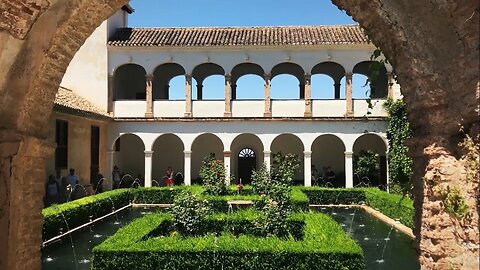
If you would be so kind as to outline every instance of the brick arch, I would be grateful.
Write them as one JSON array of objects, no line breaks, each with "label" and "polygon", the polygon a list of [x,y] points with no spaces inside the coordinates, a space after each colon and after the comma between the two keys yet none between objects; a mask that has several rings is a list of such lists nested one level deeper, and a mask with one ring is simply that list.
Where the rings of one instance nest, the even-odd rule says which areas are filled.
[{"label": "brick arch", "polygon": [[[421,254],[420,260],[425,268],[446,268],[450,265],[460,268],[478,269],[477,249],[468,247],[467,243],[478,241],[478,212],[475,199],[478,181],[465,182],[465,168],[457,142],[462,138],[458,130],[460,125],[478,141],[478,114],[475,110],[479,102],[478,55],[479,33],[479,2],[475,0],[458,1],[446,0],[441,2],[421,0],[411,2],[376,0],[331,0],[335,4],[343,9],[362,25],[371,40],[380,47],[391,63],[395,71],[408,107],[409,117],[416,136],[410,141],[410,151],[414,159],[414,182],[416,186],[416,227],[415,232]],[[0,156],[0,173],[2,189],[9,192],[0,194],[0,229],[6,233],[0,234],[0,242],[7,243],[0,247],[0,268],[11,269],[40,269],[39,245],[41,225],[40,207],[43,188],[43,160],[53,152],[53,146],[45,141],[48,126],[47,122],[58,86],[65,71],[74,54],[98,25],[129,1],[125,0],[98,1],[94,0],[42,1],[3,0],[0,4],[18,2],[3,11],[8,14],[0,19],[0,63],[4,68],[0,70]],[[473,216],[470,222],[460,225],[451,220],[440,206],[439,197],[426,192],[434,187],[425,185],[421,179],[432,179],[441,170],[441,182],[458,187],[465,196]],[[469,236],[457,238],[454,231],[472,230]],[[453,232],[445,232],[444,226],[450,226]],[[12,183],[20,183],[16,189],[11,189]],[[30,222],[21,222],[26,216]],[[25,164],[20,167],[13,164]]]}]

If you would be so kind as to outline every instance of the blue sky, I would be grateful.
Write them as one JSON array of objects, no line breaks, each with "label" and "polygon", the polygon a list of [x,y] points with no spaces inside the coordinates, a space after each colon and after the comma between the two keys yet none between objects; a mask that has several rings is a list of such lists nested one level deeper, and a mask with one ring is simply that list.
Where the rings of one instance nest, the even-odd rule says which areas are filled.
[{"label": "blue sky", "polygon": [[[136,11],[129,16],[129,27],[162,27],[217,26],[258,26],[293,25],[324,25],[355,24],[352,18],[332,4],[329,0],[302,0],[298,1],[288,0],[242,0],[238,1],[210,0],[197,1],[189,0],[182,1],[178,0],[133,0],[129,3]],[[272,80],[272,99],[281,99],[298,98],[298,80],[290,75],[279,75]],[[240,79],[237,85],[237,97],[248,99],[263,99],[263,81],[260,77],[253,75],[246,75]],[[333,98],[333,80],[326,76],[316,74],[312,79],[312,98]],[[223,99],[223,91],[224,80],[222,76],[210,76],[204,83],[204,99]],[[184,99],[184,77],[175,77],[170,84],[170,98],[175,99]],[[353,92],[354,99],[364,97],[366,89],[362,87],[363,83],[354,83]],[[353,82],[364,82],[365,78],[361,75],[354,75]],[[195,93],[193,98],[197,98]]]}]

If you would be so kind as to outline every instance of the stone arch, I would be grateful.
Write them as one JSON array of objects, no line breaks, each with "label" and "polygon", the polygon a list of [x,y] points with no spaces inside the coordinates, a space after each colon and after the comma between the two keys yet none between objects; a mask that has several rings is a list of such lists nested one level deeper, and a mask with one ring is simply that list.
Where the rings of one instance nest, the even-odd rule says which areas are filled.
[{"label": "stone arch", "polygon": [[203,159],[211,153],[215,154],[216,159],[224,161],[224,144],[220,138],[216,135],[211,133],[202,133],[195,138],[192,143],[191,152],[192,150],[191,159],[192,164],[191,169],[192,183],[198,183],[199,176],[199,172],[202,165]]},{"label": "stone arch", "polygon": [[297,136],[293,134],[289,133],[284,133],[275,137],[272,142],[270,148],[272,155],[281,151],[283,155],[290,153],[295,154],[299,157],[300,161],[300,166],[297,172],[294,177],[295,183],[303,185],[304,181],[304,156],[303,152],[305,148],[302,140]]},{"label": "stone arch", "polygon": [[[237,65],[232,69],[231,74],[231,82],[232,100],[238,99],[237,98],[237,89],[243,90],[241,89],[243,88],[238,88],[238,84],[237,83],[240,78],[246,75],[255,75],[261,77],[263,81],[264,70],[261,66],[255,63],[244,62],[246,63],[241,63]],[[262,90],[258,95],[263,97],[264,93],[263,92],[263,82],[258,89]]]},{"label": "stone arch", "polygon": [[170,80],[175,77],[180,75],[184,75],[185,71],[184,67],[177,63],[165,63],[156,67],[153,73],[152,91],[152,95],[154,100],[166,100],[170,99],[169,91],[170,85]]},{"label": "stone arch", "polygon": [[345,187],[345,152],[346,148],[344,143],[341,138],[335,135],[331,134],[322,134],[313,141],[311,150],[312,152],[312,169],[314,164],[317,171],[317,175],[312,174],[317,178],[322,176],[324,168],[330,166],[335,174],[336,176],[335,181],[329,181],[336,187]]},{"label": "stone arch", "polygon": [[[461,267],[478,269],[477,250],[465,245],[477,239],[478,230],[471,236],[461,239],[455,238],[454,233],[469,228],[479,228],[476,196],[477,182],[465,182],[465,167],[458,154],[462,152],[454,138],[464,138],[458,130],[460,125],[478,142],[478,84],[479,2],[475,0],[462,1],[446,0],[441,4],[419,1],[406,4],[393,1],[369,0],[331,0],[336,6],[347,11],[365,30],[371,40],[380,47],[393,66],[408,108],[409,117],[415,136],[410,142],[410,153],[414,159],[414,171],[416,218],[415,233],[424,268],[439,268],[451,264]],[[85,0],[68,2],[59,1],[48,4],[46,1],[26,6],[15,6],[0,20],[3,26],[0,36],[5,54],[1,61],[5,69],[0,70],[0,114],[2,118],[0,125],[0,152],[5,157],[0,165],[2,181],[10,191],[10,183],[30,178],[31,184],[1,196],[0,201],[11,200],[0,222],[7,233],[0,235],[0,242],[7,243],[0,253],[0,261],[10,269],[39,269],[39,250],[40,236],[41,220],[40,211],[41,205],[42,173],[36,173],[37,177],[31,177],[31,171],[25,168],[13,167],[13,163],[28,163],[39,172],[47,155],[52,155],[53,149],[45,139],[49,128],[47,123],[58,86],[64,72],[73,56],[93,30],[128,1],[124,0],[94,1]],[[448,214],[440,207],[422,208],[423,204],[438,205],[439,198],[427,192],[422,179],[431,177],[434,172],[444,168],[458,168],[441,177],[442,181],[459,188],[465,195],[474,216],[471,223],[458,224],[448,220]],[[446,216],[444,226],[451,226],[452,230],[440,241],[431,241],[435,236],[427,225],[438,223],[438,215]],[[21,224],[20,219],[26,216],[32,217],[30,224]],[[22,200],[22,207],[16,207],[19,198],[32,198],[27,202]],[[7,254],[29,254],[11,258]],[[19,234],[14,232],[26,230],[32,234]],[[433,233],[440,233],[441,227],[437,226]],[[437,251],[449,249],[449,254]],[[15,210],[16,218],[9,215]],[[22,19],[9,21],[17,16]],[[20,246],[11,243],[25,243]]]},{"label": "stone arch", "polygon": [[317,92],[329,92],[328,88],[322,89],[320,85],[316,85],[315,80],[318,75],[325,75],[331,78],[333,82],[331,89],[331,96],[335,99],[340,99],[341,87],[341,80],[345,74],[345,68],[341,64],[330,61],[326,61],[328,62],[323,62],[316,65],[311,69],[312,82],[311,86],[312,90],[312,98],[320,93]]},{"label": "stone arch", "polygon": [[385,189],[388,183],[387,166],[387,144],[384,139],[380,136],[376,134],[372,133],[368,133],[360,136],[356,139],[353,145],[354,171],[354,186],[360,184],[361,180],[362,180],[360,176],[355,175],[355,169],[357,165],[357,161],[359,156],[365,151],[372,151],[379,156],[377,158],[378,174],[371,176],[369,180],[373,186],[378,186]]},{"label": "stone arch", "polygon": [[197,99],[202,101],[203,97],[203,84],[205,79],[211,76],[216,75],[220,75],[224,76],[225,74],[225,70],[220,65],[213,63],[203,63],[199,65],[198,65],[193,69],[192,73],[192,77],[196,80],[197,84]]},{"label": "stone arch", "polygon": [[272,99],[275,98],[275,91],[277,87],[275,81],[275,77],[278,77],[280,75],[290,75],[288,76],[283,76],[282,80],[283,79],[287,81],[287,77],[292,76],[298,79],[298,87],[295,87],[299,90],[297,92],[298,94],[297,99],[304,99],[305,89],[305,75],[304,77],[305,72],[301,66],[295,63],[289,62],[285,62],[276,65],[272,68],[271,73],[271,91]]},{"label": "stone arch", "polygon": [[[386,98],[387,94],[388,83],[387,70],[384,64],[378,69],[378,75],[373,83],[371,81],[368,85],[370,88],[370,97],[375,98]],[[368,78],[369,74],[372,72],[370,66],[372,63],[372,61],[363,61],[358,63],[354,66],[352,71],[354,76],[356,74],[360,74],[365,76],[365,78]],[[362,81],[356,82],[354,77],[353,84],[358,85],[358,84],[362,85],[366,83]]]},{"label": "stone arch", "polygon": [[138,100],[145,99],[146,91],[146,73],[145,69],[141,66],[136,64],[126,64],[117,68],[114,73],[113,100]]},{"label": "stone arch", "polygon": [[171,133],[166,133],[168,134],[163,134],[156,138],[152,146],[153,155],[152,158],[152,181],[154,180],[158,181],[160,185],[164,185],[163,178],[165,174],[165,170],[170,166],[172,167],[175,173],[179,172],[185,175],[184,170],[184,143],[181,138],[176,135]]},{"label": "stone arch", "polygon": [[130,133],[122,134],[115,140],[113,150],[114,150],[113,159],[113,164],[118,166],[121,172],[125,174],[130,174],[134,179],[138,176],[144,176],[145,166],[145,145],[142,139],[136,134]]},{"label": "stone arch", "polygon": [[258,169],[264,161],[264,157],[263,153],[264,149],[264,146],[261,140],[257,135],[250,133],[243,133],[236,136],[232,142],[230,147],[231,153],[231,165],[230,163],[231,172],[238,181],[239,177],[238,155],[241,150],[245,148],[250,148],[255,151],[256,157],[256,162],[255,167]]}]

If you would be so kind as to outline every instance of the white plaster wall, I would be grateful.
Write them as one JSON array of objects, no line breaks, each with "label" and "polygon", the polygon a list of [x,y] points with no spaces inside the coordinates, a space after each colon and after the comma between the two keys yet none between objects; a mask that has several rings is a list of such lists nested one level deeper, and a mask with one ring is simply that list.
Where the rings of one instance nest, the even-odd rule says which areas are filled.
[{"label": "white plaster wall", "polygon": [[232,112],[232,116],[235,117],[262,117],[265,110],[265,102],[262,100],[236,100],[232,102],[231,108]]},{"label": "white plaster wall", "polygon": [[313,117],[343,117],[346,111],[346,101],[344,100],[312,100],[312,111]]},{"label": "white plaster wall", "polygon": [[113,102],[114,108],[114,116],[117,117],[145,117],[146,107],[146,101],[142,100],[134,101],[115,101]]},{"label": "white plaster wall", "polygon": [[185,101],[180,100],[170,101],[166,100],[164,101],[154,101],[153,103],[154,109],[153,107],[154,116],[157,117],[184,117],[185,110],[186,106]]},{"label": "white plaster wall", "polygon": [[[353,106],[354,116],[356,117],[369,116],[373,117],[384,116],[386,117],[387,115],[386,111],[383,109],[383,105],[385,101],[386,100],[372,99],[371,101],[373,108],[368,110],[368,104],[366,100],[362,99],[356,99],[358,100],[353,100]],[[367,112],[370,110],[371,114],[367,115]]]},{"label": "white plaster wall", "polygon": [[305,108],[305,101],[303,100],[273,100],[271,101],[272,107],[272,116],[275,117],[302,117],[304,116]]},{"label": "white plaster wall", "polygon": [[67,69],[60,85],[73,91],[83,97],[103,110],[107,111],[108,85],[108,65],[107,60],[108,58],[106,45],[107,39],[107,21],[104,21],[83,44],[70,63]]},{"label": "white plaster wall", "polygon": [[222,117],[224,116],[225,106],[225,101],[223,100],[194,100],[196,101],[192,101],[192,109],[193,117]]}]

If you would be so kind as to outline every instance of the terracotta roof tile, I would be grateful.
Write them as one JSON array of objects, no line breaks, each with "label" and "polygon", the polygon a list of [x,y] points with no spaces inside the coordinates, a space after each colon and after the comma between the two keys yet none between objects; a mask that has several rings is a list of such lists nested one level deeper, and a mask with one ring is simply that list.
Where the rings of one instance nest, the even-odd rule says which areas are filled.
[{"label": "terracotta roof tile", "polygon": [[368,40],[362,29],[357,25],[342,25],[340,26],[289,26],[255,27],[222,27],[172,28],[119,28],[107,43],[111,46],[139,46],[146,47],[165,46],[188,47],[217,46],[271,46],[294,45],[367,44]]},{"label": "terracotta roof tile", "polygon": [[55,99],[54,106],[55,110],[66,112],[79,114],[82,116],[91,116],[105,118],[105,117],[110,118],[106,111],[99,108],[84,98],[80,96],[71,90],[61,87],[60,87]]}]

